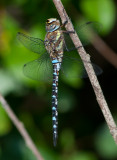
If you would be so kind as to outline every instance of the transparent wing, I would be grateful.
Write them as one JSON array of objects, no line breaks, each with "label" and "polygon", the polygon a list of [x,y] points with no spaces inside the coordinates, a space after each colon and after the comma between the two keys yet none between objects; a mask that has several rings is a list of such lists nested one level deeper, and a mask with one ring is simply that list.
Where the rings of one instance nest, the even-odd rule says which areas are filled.
[{"label": "transparent wing", "polygon": [[31,37],[23,33],[19,32],[17,34],[17,38],[25,47],[33,52],[40,54],[44,53],[45,52],[45,48],[44,41],[38,38]]},{"label": "transparent wing", "polygon": [[[23,69],[24,75],[31,79],[45,82],[49,82],[52,81],[53,75],[53,70],[52,63],[48,54],[49,53],[44,53],[46,54],[41,55],[39,59],[34,60],[24,65]],[[66,52],[68,53],[64,55],[62,64],[61,68],[62,76],[64,76],[66,78],[73,79],[80,78],[84,78],[88,77],[88,76],[86,72],[83,64],[81,60],[78,56],[78,54],[72,51],[73,52]],[[92,64],[95,71],[97,75],[100,75],[102,72],[101,68],[94,64]]]},{"label": "transparent wing", "polygon": [[[64,75],[65,76],[67,76],[65,77],[71,79],[78,78],[87,78],[88,76],[85,69],[84,65],[82,61],[76,52],[72,51],[73,52],[66,52],[64,55],[62,64],[61,69]],[[102,69],[100,67],[93,63],[91,63],[93,67],[96,74],[96,75],[100,75],[102,73]],[[89,63],[88,61],[87,63]]]},{"label": "transparent wing", "polygon": [[49,55],[46,53],[42,55],[41,56],[40,58],[30,62],[24,65],[23,69],[24,75],[28,77],[29,78],[33,79],[34,80],[43,81],[47,82],[52,81],[52,77],[53,79],[52,74],[53,70],[51,61]]},{"label": "transparent wing", "polygon": [[77,32],[80,39],[83,44],[83,45],[87,45],[88,44],[92,41],[93,41],[93,40],[95,37],[95,33],[98,34],[101,32],[102,28],[102,24],[98,22],[88,22],[78,27],[76,27],[76,32]]},{"label": "transparent wing", "polygon": [[[79,38],[81,41],[83,45],[84,46],[88,44],[92,41],[93,41],[94,37],[95,34],[93,33],[98,33],[98,35],[101,30],[102,26],[100,23],[96,22],[88,22],[78,27],[76,27],[76,31],[79,37]],[[67,51],[75,50],[76,49],[69,35],[70,34],[64,33],[65,43],[64,50]],[[74,33],[69,33],[72,34]]]}]

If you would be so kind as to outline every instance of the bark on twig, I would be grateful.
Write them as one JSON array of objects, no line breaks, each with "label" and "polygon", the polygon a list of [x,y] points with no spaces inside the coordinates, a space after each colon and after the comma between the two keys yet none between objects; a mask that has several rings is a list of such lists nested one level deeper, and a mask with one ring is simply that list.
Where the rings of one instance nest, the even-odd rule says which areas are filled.
[{"label": "bark on twig", "polygon": [[10,107],[7,102],[0,93],[0,102],[2,105],[2,106],[8,115],[9,117],[12,121],[20,133],[24,139],[25,142],[30,149],[34,154],[36,156],[37,160],[44,160],[39,152],[31,138],[24,127],[23,123],[20,121],[18,119],[15,114]]},{"label": "bark on twig", "polygon": [[[92,86],[94,90],[97,100],[98,103],[101,109],[106,121],[109,128],[110,132],[112,135],[114,139],[116,144],[117,144],[117,128],[115,123],[108,106],[104,96],[101,88],[96,76],[93,68],[90,62],[90,57],[86,52],[83,47],[79,47],[81,48],[77,48],[79,49],[77,50],[83,62],[88,75]],[[67,31],[73,31],[74,29],[72,24],[65,10],[63,5],[60,0],[53,0],[53,1],[58,12],[61,18],[63,24],[64,21],[66,21],[66,16],[68,21],[68,22],[66,26],[65,26]],[[75,46],[75,47],[82,46],[82,45],[76,33],[74,34],[70,34],[70,36]],[[90,63],[87,63],[88,62]]]}]

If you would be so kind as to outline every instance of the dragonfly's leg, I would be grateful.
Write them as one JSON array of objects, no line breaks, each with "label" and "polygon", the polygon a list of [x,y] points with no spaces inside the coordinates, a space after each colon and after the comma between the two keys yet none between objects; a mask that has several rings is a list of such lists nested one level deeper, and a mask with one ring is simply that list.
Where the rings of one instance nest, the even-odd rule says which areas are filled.
[{"label": "dragonfly's leg", "polygon": [[73,51],[82,47],[83,46],[79,46],[75,48],[70,48],[69,50],[65,44],[65,48],[67,52],[69,52]]},{"label": "dragonfly's leg", "polygon": [[[75,33],[75,29],[74,31],[64,31],[64,30],[61,32],[69,34],[72,33],[74,34]],[[66,27],[65,26],[68,22],[68,20],[67,20],[61,25],[61,29],[62,27]]]},{"label": "dragonfly's leg", "polygon": [[66,14],[64,7],[63,9],[63,13],[66,19],[62,25],[61,27],[65,27],[65,26],[68,22],[68,18]]},{"label": "dragonfly's leg", "polygon": [[[61,28],[64,27],[65,27],[65,26],[68,22],[68,17],[66,15],[65,10],[63,7],[63,12],[65,17],[67,18],[66,19],[61,26]],[[72,31],[61,31],[68,34],[73,33],[74,35],[75,31],[76,30]],[[71,22],[70,18],[69,19]]]},{"label": "dragonfly's leg", "polygon": [[64,21],[65,22],[61,25],[61,29],[63,27],[65,27],[65,26],[68,22],[68,20]]},{"label": "dragonfly's leg", "polygon": [[75,34],[75,31],[66,31],[62,30],[63,33],[69,34],[73,33],[71,34]]}]

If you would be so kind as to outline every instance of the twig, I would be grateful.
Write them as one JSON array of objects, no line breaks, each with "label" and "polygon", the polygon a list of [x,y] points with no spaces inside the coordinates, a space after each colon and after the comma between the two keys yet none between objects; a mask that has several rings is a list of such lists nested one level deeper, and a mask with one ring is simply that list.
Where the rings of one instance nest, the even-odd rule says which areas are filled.
[{"label": "twig", "polygon": [[37,159],[38,160],[43,160],[42,156],[41,155],[33,142],[31,138],[24,127],[21,121],[19,121],[15,114],[10,107],[7,102],[0,93],[0,103],[1,103],[3,108],[4,108],[7,113],[9,117],[12,121],[16,127],[19,131],[23,138],[24,138],[25,142],[27,145],[35,155]]},{"label": "twig", "polygon": [[117,53],[116,53],[102,40],[99,36],[95,34],[93,41],[91,41],[91,42],[96,49],[96,51],[97,49],[99,53],[109,62],[117,69]]},{"label": "twig", "polygon": [[[90,57],[86,52],[83,47],[79,47],[78,50],[77,50],[83,62],[88,75],[92,86],[94,90],[98,103],[101,109],[106,121],[111,133],[114,139],[116,144],[117,144],[117,128],[110,111],[104,96],[99,83],[96,76],[93,68],[90,62]],[[67,31],[73,31],[74,29],[72,24],[65,10],[63,5],[60,0],[53,0],[53,1],[58,12],[61,18],[62,22],[62,23],[66,21],[66,16],[68,21],[68,22],[66,26],[65,26]],[[76,48],[79,46],[83,46],[82,45],[76,33],[74,34],[70,34],[70,36]],[[90,63],[87,63],[88,62]]]}]

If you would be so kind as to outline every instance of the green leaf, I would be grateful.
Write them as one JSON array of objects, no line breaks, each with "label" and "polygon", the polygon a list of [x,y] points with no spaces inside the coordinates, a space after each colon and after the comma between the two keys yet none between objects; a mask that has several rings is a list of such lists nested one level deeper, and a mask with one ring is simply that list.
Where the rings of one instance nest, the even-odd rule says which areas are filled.
[{"label": "green leaf", "polygon": [[73,147],[75,142],[74,135],[73,131],[69,129],[64,129],[61,134],[60,136],[60,140],[62,145],[66,151],[72,150]]},{"label": "green leaf", "polygon": [[14,77],[12,74],[9,74],[11,73],[5,70],[0,70],[0,92],[4,95],[6,95],[11,92],[15,91],[19,91],[21,88],[21,84],[19,83],[18,82]]},{"label": "green leaf", "polygon": [[103,31],[104,33],[108,33],[112,28],[113,27],[116,20],[116,10],[114,2],[111,0],[93,0],[95,1],[89,0],[82,0],[81,2],[80,0],[80,5],[81,9],[84,14],[85,17],[90,21],[95,21],[100,22],[103,26]]},{"label": "green leaf", "polygon": [[68,154],[63,156],[65,157],[60,160],[63,160],[65,159],[70,160],[99,160],[95,157],[97,156],[92,152],[82,151],[76,151],[70,155]]},{"label": "green leaf", "polygon": [[98,152],[104,159],[113,159],[117,157],[117,146],[114,141],[110,133],[109,129],[108,129],[106,124],[101,127],[99,129],[96,135],[95,140],[95,145]]},{"label": "green leaf", "polygon": [[70,159],[75,160],[97,160],[96,155],[95,157],[94,153],[81,151],[77,153],[76,153],[71,156],[69,160],[72,160]]},{"label": "green leaf", "polygon": [[0,135],[4,135],[8,133],[10,131],[11,127],[11,123],[9,118],[8,117],[8,116],[5,111],[2,107],[0,103]]}]

